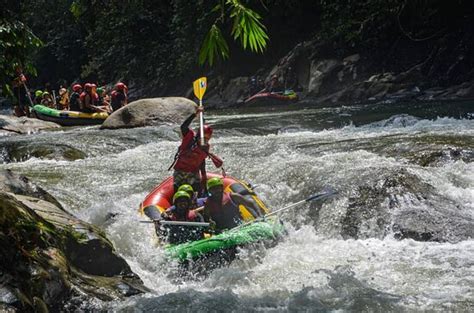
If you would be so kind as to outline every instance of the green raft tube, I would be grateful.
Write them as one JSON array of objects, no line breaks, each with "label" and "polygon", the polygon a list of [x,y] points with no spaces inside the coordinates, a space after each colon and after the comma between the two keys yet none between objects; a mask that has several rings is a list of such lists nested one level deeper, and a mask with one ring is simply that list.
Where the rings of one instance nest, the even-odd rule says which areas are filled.
[{"label": "green raft tube", "polygon": [[64,111],[51,108],[41,105],[35,105],[32,110],[35,117],[42,120],[54,122],[64,126],[92,125],[102,124],[109,115],[106,112],[88,113],[73,111]]},{"label": "green raft tube", "polygon": [[243,247],[257,242],[270,243],[275,243],[285,234],[285,229],[281,221],[277,217],[273,217],[264,220],[260,220],[231,229],[205,239],[173,245],[168,245],[165,250],[168,257],[179,262],[185,262],[199,259],[223,251],[233,250],[233,254],[238,247]]}]

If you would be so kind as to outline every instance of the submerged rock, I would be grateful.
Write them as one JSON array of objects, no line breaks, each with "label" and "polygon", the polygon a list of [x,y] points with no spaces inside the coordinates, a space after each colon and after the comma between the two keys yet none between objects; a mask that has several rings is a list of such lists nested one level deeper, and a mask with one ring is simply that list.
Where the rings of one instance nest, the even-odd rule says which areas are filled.
[{"label": "submerged rock", "polygon": [[422,181],[414,175],[403,170],[381,178],[378,183],[369,186],[360,186],[354,196],[349,199],[349,205],[345,214],[341,221],[342,225],[342,237],[347,238],[366,238],[375,237],[382,238],[390,234],[400,239],[409,238],[422,241],[456,242],[474,237],[474,220],[465,208],[460,207],[457,203],[438,194],[432,186]]},{"label": "submerged rock", "polygon": [[12,134],[26,134],[35,133],[44,130],[59,128],[62,127],[55,123],[41,120],[33,118],[21,117],[10,116],[4,115],[0,115],[0,129],[4,135],[8,132]]},{"label": "submerged rock", "polygon": [[71,161],[79,159],[84,159],[87,155],[83,152],[70,146],[63,144],[52,144],[28,142],[4,142],[2,147],[0,147],[0,163],[21,162],[29,159],[33,157],[43,159],[66,160]]},{"label": "submerged rock", "polygon": [[73,309],[72,300],[76,303],[92,297],[107,301],[147,291],[141,281],[131,270],[126,261],[115,253],[113,246],[101,231],[94,226],[78,219],[65,211],[53,197],[24,177],[14,174],[10,171],[5,171],[0,174],[0,247],[2,279],[2,305],[7,308],[11,307],[21,311],[61,311],[67,304],[69,309]]},{"label": "submerged rock", "polygon": [[195,111],[196,104],[191,100],[181,97],[166,97],[160,98],[143,99],[135,101],[120,109],[108,117],[100,128],[105,129],[130,128],[148,126],[155,126],[167,123],[180,123]]}]

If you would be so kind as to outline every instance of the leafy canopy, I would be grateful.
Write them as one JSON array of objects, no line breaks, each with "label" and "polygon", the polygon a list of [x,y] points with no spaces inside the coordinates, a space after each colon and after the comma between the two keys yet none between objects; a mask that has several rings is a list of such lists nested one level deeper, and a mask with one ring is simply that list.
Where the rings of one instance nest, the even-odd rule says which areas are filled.
[{"label": "leafy canopy", "polygon": [[202,44],[199,55],[199,63],[202,65],[207,62],[212,66],[216,57],[220,57],[226,60],[229,56],[229,47],[226,40],[223,35],[221,28],[225,25],[227,15],[232,22],[231,35],[235,41],[238,41],[244,49],[250,49],[252,52],[261,53],[265,50],[269,38],[266,32],[266,28],[261,21],[262,17],[258,13],[246,6],[239,0],[227,0],[219,2],[213,9],[212,13],[219,14],[210,28]]},{"label": "leafy canopy", "polygon": [[36,75],[36,70],[31,61],[31,54],[43,45],[40,39],[34,35],[30,28],[20,21],[14,18],[5,19],[0,19],[0,82],[4,94],[12,97],[11,86],[11,78],[18,76],[17,70],[26,71],[24,72]]}]

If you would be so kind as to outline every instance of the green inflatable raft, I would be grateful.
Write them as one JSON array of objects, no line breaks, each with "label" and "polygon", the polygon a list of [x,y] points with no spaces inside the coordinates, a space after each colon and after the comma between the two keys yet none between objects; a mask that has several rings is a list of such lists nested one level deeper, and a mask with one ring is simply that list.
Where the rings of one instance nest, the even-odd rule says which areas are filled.
[{"label": "green inflatable raft", "polygon": [[234,228],[217,235],[205,239],[174,245],[168,245],[165,249],[167,256],[172,259],[180,262],[184,262],[201,258],[214,254],[221,251],[231,250],[258,242],[271,243],[275,243],[278,239],[282,237],[285,232],[285,229],[279,218],[274,217],[263,220],[257,221]]},{"label": "green inflatable raft", "polygon": [[102,124],[109,115],[105,112],[95,113],[88,113],[72,111],[64,111],[51,108],[41,105],[35,105],[33,108],[33,113],[37,118],[42,120],[54,122],[63,126],[93,125]]}]

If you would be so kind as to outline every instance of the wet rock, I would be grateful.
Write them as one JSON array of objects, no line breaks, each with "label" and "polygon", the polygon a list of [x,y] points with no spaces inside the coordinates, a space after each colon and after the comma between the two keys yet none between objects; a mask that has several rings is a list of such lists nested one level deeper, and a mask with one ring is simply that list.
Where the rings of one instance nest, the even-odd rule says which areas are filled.
[{"label": "wet rock", "polygon": [[395,115],[390,117],[390,118],[382,120],[383,121],[377,121],[369,124],[363,127],[369,128],[376,127],[384,128],[389,127],[405,127],[412,126],[419,122],[421,119],[417,117],[412,116],[408,114],[399,114]]},{"label": "wet rock", "polygon": [[315,95],[319,93],[324,82],[327,77],[332,75],[336,75],[337,71],[340,70],[342,63],[338,60],[331,59],[327,60],[323,60],[316,62],[313,61],[311,64],[310,73],[310,77],[308,87],[308,94],[312,94]]},{"label": "wet rock", "polygon": [[62,210],[63,209],[60,203],[51,195],[46,191],[40,187],[30,181],[27,177],[19,175],[15,173],[10,170],[0,170],[0,191],[2,191],[18,195],[28,196],[34,198],[40,199],[51,203]]},{"label": "wet rock", "polygon": [[238,102],[245,98],[249,96],[247,93],[248,85],[248,77],[238,77],[231,79],[228,83],[224,88],[218,88],[212,92],[206,100],[206,108],[210,104],[212,104],[212,107],[215,108],[227,107]]},{"label": "wet rock", "polygon": [[148,126],[155,126],[170,123],[180,123],[195,111],[196,104],[192,101],[188,99],[180,97],[165,97],[161,98],[141,99],[133,102],[113,113],[108,117],[102,125],[100,129],[107,129],[130,128]]},{"label": "wet rock", "polygon": [[452,200],[442,196],[430,185],[422,181],[414,175],[403,170],[396,173],[389,174],[372,185],[360,186],[354,196],[349,199],[349,204],[345,215],[342,219],[342,237],[347,238],[368,238],[372,237],[381,238],[391,234],[400,239],[409,238],[424,241],[443,241],[456,242],[474,237],[474,219],[468,214],[468,210]]},{"label": "wet rock", "polygon": [[70,146],[63,144],[52,144],[28,142],[4,142],[0,150],[0,163],[21,162],[29,159],[33,157],[43,159],[65,160],[70,161],[80,159],[84,159],[87,155],[83,152]]},{"label": "wet rock", "polygon": [[21,176],[16,175],[5,170],[0,176],[0,253],[2,261],[2,287],[0,296],[10,301],[4,303],[21,311],[60,311],[64,306],[80,299],[84,300],[93,297],[103,300],[111,300],[146,291],[141,281],[131,270],[126,261],[116,254],[111,243],[100,230],[92,225],[78,219],[64,210],[53,197]]},{"label": "wet rock", "polygon": [[0,115],[0,130],[12,133],[13,134],[26,134],[35,133],[44,130],[48,130],[62,127],[55,123],[41,120],[33,118],[21,117],[10,116],[4,115]]}]

